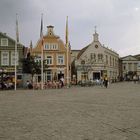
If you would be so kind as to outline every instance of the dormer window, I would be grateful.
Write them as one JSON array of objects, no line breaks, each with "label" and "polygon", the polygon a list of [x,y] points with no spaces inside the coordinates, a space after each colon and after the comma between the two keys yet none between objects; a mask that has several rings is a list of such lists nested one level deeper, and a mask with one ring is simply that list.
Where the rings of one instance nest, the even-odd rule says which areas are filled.
[{"label": "dormer window", "polygon": [[45,50],[58,50],[58,44],[56,43],[46,43],[44,47]]}]

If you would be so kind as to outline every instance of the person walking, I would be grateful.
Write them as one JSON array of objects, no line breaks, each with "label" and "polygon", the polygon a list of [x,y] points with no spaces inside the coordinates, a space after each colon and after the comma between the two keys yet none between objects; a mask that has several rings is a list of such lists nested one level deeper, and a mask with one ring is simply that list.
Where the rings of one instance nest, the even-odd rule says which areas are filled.
[{"label": "person walking", "polygon": [[104,81],[102,76],[101,75],[100,82],[101,87],[103,87]]},{"label": "person walking", "polygon": [[108,79],[107,75],[105,75],[104,80],[104,85],[107,89],[108,85]]},{"label": "person walking", "polygon": [[64,85],[64,78],[62,77],[60,78],[61,84],[61,89]]}]

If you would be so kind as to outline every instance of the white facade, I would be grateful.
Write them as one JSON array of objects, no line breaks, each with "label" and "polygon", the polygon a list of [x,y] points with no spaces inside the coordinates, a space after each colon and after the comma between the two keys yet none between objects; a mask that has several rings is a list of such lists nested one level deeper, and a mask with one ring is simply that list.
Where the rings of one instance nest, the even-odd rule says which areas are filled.
[{"label": "white facade", "polygon": [[95,31],[93,42],[86,47],[82,49],[79,53],[76,61],[75,62],[76,67],[77,71],[77,81],[86,80],[92,80],[99,79],[104,76],[107,75],[110,80],[116,80],[119,75],[119,55],[115,52],[110,49],[109,49],[100,43],[98,39],[98,35]]},{"label": "white facade", "polygon": [[121,57],[122,65],[122,75],[124,79],[129,78],[129,80],[132,80],[133,79],[133,75],[135,75],[135,74],[139,76],[140,76],[140,60],[137,58],[133,56],[130,55],[122,58]]}]

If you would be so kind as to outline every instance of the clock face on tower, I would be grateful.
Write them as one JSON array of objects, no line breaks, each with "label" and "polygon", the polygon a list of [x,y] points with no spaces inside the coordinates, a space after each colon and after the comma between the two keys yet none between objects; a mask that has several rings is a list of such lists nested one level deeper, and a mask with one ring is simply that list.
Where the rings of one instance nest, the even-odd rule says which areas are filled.
[{"label": "clock face on tower", "polygon": [[96,43],[95,48],[98,48],[98,45]]}]

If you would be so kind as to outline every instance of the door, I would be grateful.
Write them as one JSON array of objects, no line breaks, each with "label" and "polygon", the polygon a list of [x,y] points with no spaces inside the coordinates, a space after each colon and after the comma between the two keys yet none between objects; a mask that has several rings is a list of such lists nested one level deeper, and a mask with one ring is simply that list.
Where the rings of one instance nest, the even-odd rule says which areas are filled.
[{"label": "door", "polygon": [[93,80],[100,79],[100,72],[93,72]]}]

